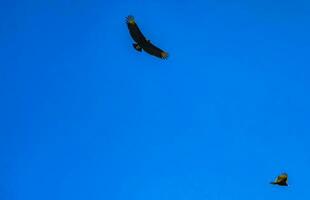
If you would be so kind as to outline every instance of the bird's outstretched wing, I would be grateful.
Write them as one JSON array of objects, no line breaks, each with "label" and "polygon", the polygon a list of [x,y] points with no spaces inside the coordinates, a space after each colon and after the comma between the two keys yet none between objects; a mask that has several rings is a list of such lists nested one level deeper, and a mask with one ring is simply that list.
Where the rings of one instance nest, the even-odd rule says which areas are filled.
[{"label": "bird's outstretched wing", "polygon": [[149,41],[148,41],[146,45],[143,46],[143,49],[150,54],[163,59],[167,59],[169,55],[168,53],[157,47]]},{"label": "bird's outstretched wing", "polygon": [[140,43],[147,43],[147,41],[145,37],[142,33],[140,29],[136,23],[134,18],[133,16],[130,16],[126,17],[126,23],[130,34],[134,41],[140,45],[142,44]]}]

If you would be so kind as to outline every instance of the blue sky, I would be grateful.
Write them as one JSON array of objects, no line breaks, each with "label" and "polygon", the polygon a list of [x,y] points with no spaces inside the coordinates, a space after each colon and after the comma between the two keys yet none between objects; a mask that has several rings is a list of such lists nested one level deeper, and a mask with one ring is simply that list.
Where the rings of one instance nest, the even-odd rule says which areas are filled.
[{"label": "blue sky", "polygon": [[[310,4],[307,0],[283,1],[278,0],[230,1],[224,0],[194,1],[68,1],[28,1],[15,0],[0,3],[0,89],[1,93],[0,176],[0,199],[7,200],[68,199],[147,200],[184,200],[309,199],[310,133],[309,53],[310,49]],[[125,16],[134,15],[143,33],[157,45],[171,54],[168,60],[162,60],[134,50],[125,22]],[[274,187],[268,183],[281,172],[289,173],[289,187]]]}]

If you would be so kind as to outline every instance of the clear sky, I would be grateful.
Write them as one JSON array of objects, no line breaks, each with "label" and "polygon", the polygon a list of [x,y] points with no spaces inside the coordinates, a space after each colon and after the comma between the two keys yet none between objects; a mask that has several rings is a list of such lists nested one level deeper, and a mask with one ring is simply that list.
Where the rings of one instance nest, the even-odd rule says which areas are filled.
[{"label": "clear sky", "polygon": [[[59,0],[48,1],[30,0],[13,0],[0,2],[0,110],[1,129],[0,136],[0,200],[231,200],[267,200],[282,199],[309,200],[310,158],[310,78],[310,2],[306,0],[255,0],[249,1],[241,0],[143,1],[91,0],[87,1]],[[162,60],[134,50],[125,22],[125,17],[130,14],[134,16],[143,33],[155,44],[170,53],[168,60]],[[277,187],[269,184],[281,171],[289,174],[289,187]]]}]

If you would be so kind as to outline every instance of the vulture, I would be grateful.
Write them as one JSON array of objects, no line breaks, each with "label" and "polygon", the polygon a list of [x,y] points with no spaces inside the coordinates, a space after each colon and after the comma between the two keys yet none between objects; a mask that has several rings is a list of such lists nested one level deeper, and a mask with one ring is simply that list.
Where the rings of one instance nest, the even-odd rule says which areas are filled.
[{"label": "vulture", "polygon": [[135,49],[140,52],[143,50],[148,53],[159,58],[163,59],[167,59],[168,57],[168,53],[157,47],[153,44],[152,44],[150,40],[146,39],[145,37],[140,30],[133,16],[128,16],[126,19],[126,23],[130,34],[132,38],[135,42],[133,45],[134,49]]},{"label": "vulture", "polygon": [[288,177],[287,173],[283,173],[279,175],[274,182],[271,182],[271,184],[282,186],[288,186],[287,181],[288,181]]}]

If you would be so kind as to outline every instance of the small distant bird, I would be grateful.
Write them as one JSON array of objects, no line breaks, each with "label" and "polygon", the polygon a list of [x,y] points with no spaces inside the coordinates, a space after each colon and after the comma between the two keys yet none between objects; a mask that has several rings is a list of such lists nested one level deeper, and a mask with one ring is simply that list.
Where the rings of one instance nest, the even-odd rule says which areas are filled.
[{"label": "small distant bird", "polygon": [[130,35],[136,43],[133,44],[133,46],[136,50],[140,52],[143,50],[148,53],[155,56],[163,59],[167,59],[168,57],[168,53],[162,50],[151,43],[150,40],[146,39],[144,35],[143,35],[135,21],[134,17],[132,16],[128,16],[126,19],[126,23],[128,27]]},{"label": "small distant bird", "polygon": [[271,184],[282,186],[288,186],[287,181],[288,181],[288,177],[287,173],[283,173],[279,175],[274,182],[271,182]]}]

